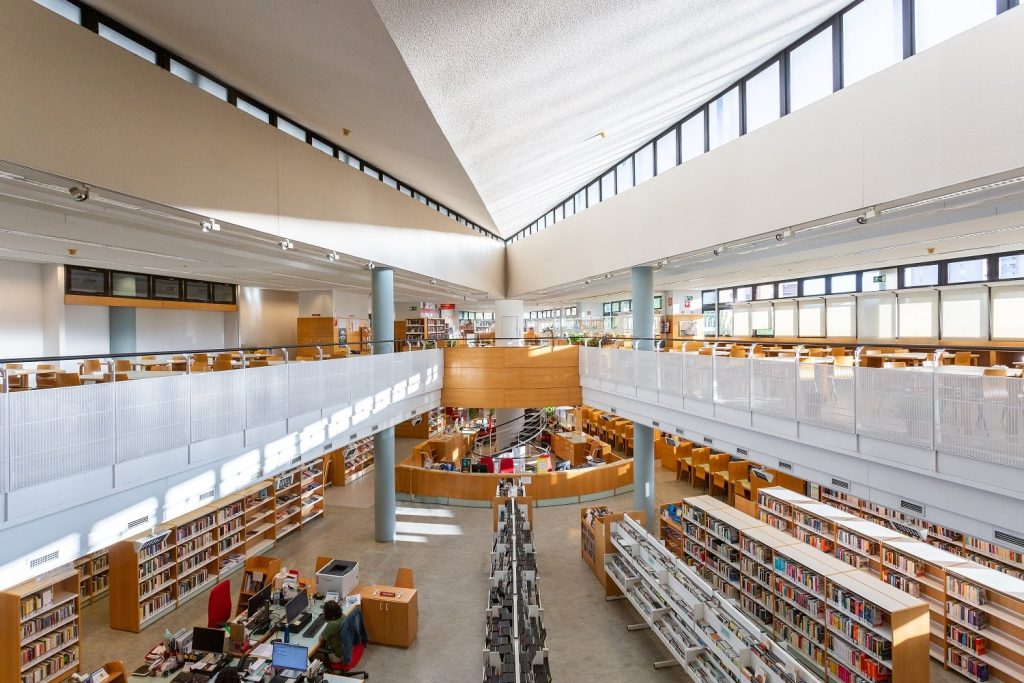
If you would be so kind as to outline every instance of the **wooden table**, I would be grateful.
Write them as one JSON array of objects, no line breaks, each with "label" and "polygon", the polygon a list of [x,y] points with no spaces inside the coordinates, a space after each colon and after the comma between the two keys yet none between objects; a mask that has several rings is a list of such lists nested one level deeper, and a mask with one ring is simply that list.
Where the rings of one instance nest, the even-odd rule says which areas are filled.
[{"label": "wooden table", "polygon": [[[935,372],[935,374],[950,374],[981,377],[984,376],[985,367],[971,366],[944,365],[936,368],[930,367],[915,367],[906,369],[921,372]],[[1021,377],[1024,372],[1021,368],[1006,368],[1007,377]]]},{"label": "wooden table", "polygon": [[929,354],[922,352],[893,352],[889,353],[880,353],[862,354],[861,359],[866,358],[879,358],[885,361],[890,361],[897,362],[901,361],[916,365],[920,365],[923,361],[927,360]]},{"label": "wooden table", "polygon": [[[409,647],[416,638],[418,630],[418,601],[416,589],[376,585],[362,587],[360,591],[362,615],[369,641],[373,643],[402,647]],[[394,596],[386,596],[381,593],[394,593]]]},{"label": "wooden table", "polygon": [[[128,380],[135,380],[182,375],[186,373],[179,371],[128,371],[126,372],[116,372],[115,375],[127,375]],[[91,373],[80,376],[83,383],[96,382],[102,382],[107,373]]]}]

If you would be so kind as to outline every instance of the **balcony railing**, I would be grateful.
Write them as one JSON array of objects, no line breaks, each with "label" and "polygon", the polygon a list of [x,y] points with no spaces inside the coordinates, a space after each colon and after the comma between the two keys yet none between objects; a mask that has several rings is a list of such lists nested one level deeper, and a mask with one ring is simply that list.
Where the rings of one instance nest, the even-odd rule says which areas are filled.
[{"label": "balcony railing", "polygon": [[[215,372],[192,372],[190,368],[181,372],[140,373],[144,379],[0,393],[0,494],[183,448],[300,417],[304,426],[297,439],[326,443],[340,434],[346,436],[385,414],[394,403],[442,388],[443,360],[440,349],[411,352],[309,360]],[[29,360],[51,361],[69,370],[84,356]],[[297,443],[292,451],[305,452],[303,444]]]},{"label": "balcony railing", "polygon": [[945,366],[886,369],[802,363],[795,358],[750,358],[601,348],[581,347],[580,372],[583,386],[636,397],[649,402],[707,413],[711,410],[730,409],[886,441],[1016,467],[1024,467],[1024,379],[984,375],[982,369]]}]

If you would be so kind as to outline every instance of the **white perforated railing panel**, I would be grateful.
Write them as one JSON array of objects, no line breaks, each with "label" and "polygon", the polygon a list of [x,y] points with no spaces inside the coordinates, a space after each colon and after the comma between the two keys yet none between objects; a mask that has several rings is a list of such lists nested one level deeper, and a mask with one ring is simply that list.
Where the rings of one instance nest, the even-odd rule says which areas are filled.
[{"label": "white perforated railing panel", "polygon": [[10,407],[10,450],[11,490],[55,480],[113,465],[115,448],[113,383],[89,385],[13,393],[8,395]]},{"label": "white perforated railing panel", "polygon": [[938,373],[935,376],[938,432],[936,447],[939,451],[1016,467],[1024,467],[1024,383],[1020,378],[978,377]]},{"label": "white perforated railing panel", "polygon": [[855,429],[855,369],[850,367],[827,365],[800,365],[798,392],[798,421],[834,430],[852,433]]},{"label": "white perforated railing panel", "polygon": [[747,360],[751,365],[750,394],[751,410],[755,413],[792,420],[796,419],[796,382],[797,368],[795,362],[783,360],[759,359]]},{"label": "white perforated railing panel", "polygon": [[350,362],[348,358],[323,361],[317,364],[322,365],[322,387],[324,404],[325,408],[334,406],[347,405],[350,399],[350,385],[349,374]]},{"label": "white perforated railing panel", "polygon": [[115,383],[116,414],[117,462],[123,462],[186,446],[189,442],[189,378],[185,375]]},{"label": "white perforated railing panel", "polygon": [[245,416],[246,400],[243,377],[246,371],[231,371],[198,373],[189,375],[191,386],[191,407],[190,414],[192,443],[243,431],[245,427]]},{"label": "white perforated railing panel", "polygon": [[9,454],[9,450],[8,445],[9,441],[8,418],[8,412],[9,406],[7,398],[7,394],[0,393],[0,492],[6,492],[8,488]]},{"label": "white perforated railing panel", "polygon": [[724,356],[714,358],[715,374],[715,382],[714,401],[718,404],[741,410],[750,410],[750,361],[744,358],[735,358]]},{"label": "white perforated railing panel", "polygon": [[250,428],[283,420],[288,417],[288,378],[289,370],[286,364],[274,366],[248,368],[243,371],[245,400],[245,427]]},{"label": "white perforated railing panel", "polygon": [[684,354],[684,396],[688,399],[694,399],[711,403],[713,399],[714,380],[713,375],[713,357],[709,355]]},{"label": "white perforated railing panel", "polygon": [[933,428],[932,411],[932,373],[898,369],[856,368],[857,382],[856,411],[857,432],[863,435],[925,448],[932,447]]},{"label": "white perforated railing panel", "polygon": [[637,373],[637,352],[631,350],[615,349],[612,352],[614,372],[614,382],[625,386],[634,387],[638,386]]},{"label": "white perforated railing panel", "polygon": [[288,412],[291,417],[319,410],[323,407],[323,395],[321,383],[323,362],[294,362],[287,365],[288,373],[287,379],[288,387]]},{"label": "white perforated railing panel", "polygon": [[683,355],[678,353],[657,353],[658,367],[658,388],[659,392],[676,396],[682,396],[682,379]]},{"label": "white perforated railing panel", "polygon": [[658,386],[658,356],[666,354],[652,351],[636,351],[634,353],[636,360],[636,368],[637,384],[640,389],[651,391],[656,391]]}]

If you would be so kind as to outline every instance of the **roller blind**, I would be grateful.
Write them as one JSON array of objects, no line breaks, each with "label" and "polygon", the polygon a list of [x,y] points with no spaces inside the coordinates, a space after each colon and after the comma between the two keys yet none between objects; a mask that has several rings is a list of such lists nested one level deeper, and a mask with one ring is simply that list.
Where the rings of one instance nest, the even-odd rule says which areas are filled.
[{"label": "roller blind", "polygon": [[856,337],[856,303],[854,297],[829,298],[826,303],[826,328],[828,336],[845,337]]},{"label": "roller blind", "polygon": [[891,294],[881,294],[877,295],[863,296],[858,297],[857,312],[857,325],[858,337],[862,339],[882,340],[895,338],[896,322],[896,296]]},{"label": "roller blind", "polygon": [[1024,339],[1024,286],[994,287],[991,292],[992,300],[992,339]]},{"label": "roller blind", "polygon": [[751,315],[749,306],[735,306],[733,310],[733,333],[737,336],[750,336],[751,332],[751,323],[750,325]]},{"label": "roller blind", "polygon": [[825,307],[825,302],[821,300],[799,301],[799,337],[820,337],[824,336]]},{"label": "roller blind", "polygon": [[973,288],[945,290],[940,293],[941,307],[941,338],[946,339],[988,339],[988,289],[983,287]]},{"label": "roller blind", "polygon": [[773,327],[772,316],[772,308],[770,304],[762,304],[758,305],[752,305],[750,308],[751,314],[750,327],[755,330],[760,329],[769,329]]},{"label": "roller blind", "polygon": [[775,303],[775,336],[788,337],[796,336],[796,303],[792,301]]},{"label": "roller blind", "polygon": [[933,291],[914,292],[902,293],[898,295],[899,315],[899,321],[898,338],[936,338],[938,334],[938,291]]}]

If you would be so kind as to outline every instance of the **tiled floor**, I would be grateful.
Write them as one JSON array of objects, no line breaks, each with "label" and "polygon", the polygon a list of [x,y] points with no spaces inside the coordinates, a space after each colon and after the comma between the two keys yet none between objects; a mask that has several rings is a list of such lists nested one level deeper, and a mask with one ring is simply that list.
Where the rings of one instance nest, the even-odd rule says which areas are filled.
[{"label": "tiled floor", "polygon": [[[366,476],[349,486],[329,489],[326,496],[328,508],[323,520],[283,540],[269,553],[308,575],[316,555],[327,555],[360,561],[360,581],[390,583],[401,565],[413,568],[419,595],[419,637],[409,650],[370,646],[361,663],[377,682],[439,683],[480,681],[491,523],[491,510],[402,504],[398,510],[398,531],[402,540],[388,546],[373,541],[373,475]],[[651,632],[626,632],[626,625],[639,621],[629,604],[621,600],[608,602],[588,566],[580,558],[578,506],[544,507],[535,511],[536,542],[553,676],[555,682],[626,682],[687,680],[678,668],[654,670],[651,663],[669,656]],[[163,632],[205,622],[206,599],[199,597],[136,635],[107,628],[107,599],[85,608],[83,618],[84,671],[91,671],[111,659],[120,659],[133,668]],[[657,471],[657,498],[672,502],[697,493],[659,467]],[[932,664],[931,681],[961,683],[965,680]],[[616,511],[632,507],[632,493],[603,501]],[[240,571],[232,577],[232,595],[237,596]]]}]

